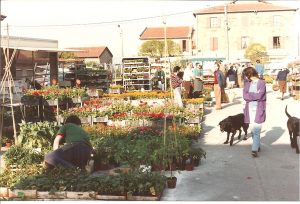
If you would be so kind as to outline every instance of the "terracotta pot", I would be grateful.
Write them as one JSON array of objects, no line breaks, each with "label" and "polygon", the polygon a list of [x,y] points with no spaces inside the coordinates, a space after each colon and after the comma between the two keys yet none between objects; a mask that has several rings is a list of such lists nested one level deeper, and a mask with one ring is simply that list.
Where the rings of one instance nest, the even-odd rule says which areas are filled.
[{"label": "terracotta pot", "polygon": [[185,170],[188,171],[192,171],[194,166],[193,167],[193,163],[189,163],[191,164],[186,164],[185,166]]},{"label": "terracotta pot", "polygon": [[167,180],[167,184],[168,188],[175,188],[176,187],[177,179],[176,177],[168,177]]},{"label": "terracotta pot", "polygon": [[199,166],[200,162],[200,159],[193,159],[193,161],[194,167],[195,167]]},{"label": "terracotta pot", "polygon": [[6,142],[6,148],[10,148],[12,144],[11,142]]}]

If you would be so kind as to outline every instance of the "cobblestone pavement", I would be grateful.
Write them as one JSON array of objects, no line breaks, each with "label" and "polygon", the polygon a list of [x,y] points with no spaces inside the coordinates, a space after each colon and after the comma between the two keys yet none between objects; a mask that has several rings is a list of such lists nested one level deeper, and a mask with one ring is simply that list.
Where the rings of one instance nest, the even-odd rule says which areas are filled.
[{"label": "cobblestone pavement", "polygon": [[[295,154],[295,149],[291,149],[289,136],[286,125],[288,117],[285,114],[285,106],[288,105],[288,112],[293,116],[300,117],[300,103],[286,94],[284,101],[280,100],[280,93],[272,91],[271,86],[267,85],[267,120],[263,125],[261,137],[261,150],[257,158],[252,158],[250,154],[252,141],[251,137],[245,141],[238,141],[236,135],[233,147],[223,144],[226,138],[226,133],[221,133],[219,129],[218,123],[227,116],[242,113],[244,105],[244,101],[242,97],[242,89],[236,88],[232,90],[237,94],[235,99],[232,103],[222,104],[223,108],[215,111],[214,107],[206,107],[204,119],[202,123],[202,133],[197,145],[200,145],[207,153],[207,159],[202,161],[201,165],[197,167],[192,171],[182,171],[176,173],[177,179],[177,187],[174,189],[165,189],[164,193],[161,200],[166,201],[295,201],[299,200],[299,154]],[[226,94],[230,91],[226,89]]]}]

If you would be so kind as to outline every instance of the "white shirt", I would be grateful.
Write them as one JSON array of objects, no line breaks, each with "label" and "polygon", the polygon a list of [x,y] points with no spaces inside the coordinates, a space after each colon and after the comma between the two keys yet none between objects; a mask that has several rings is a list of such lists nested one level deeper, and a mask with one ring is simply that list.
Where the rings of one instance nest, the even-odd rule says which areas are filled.
[{"label": "white shirt", "polygon": [[192,69],[188,68],[187,67],[184,71],[183,77],[183,81],[191,81],[192,80],[193,72],[192,74]]}]

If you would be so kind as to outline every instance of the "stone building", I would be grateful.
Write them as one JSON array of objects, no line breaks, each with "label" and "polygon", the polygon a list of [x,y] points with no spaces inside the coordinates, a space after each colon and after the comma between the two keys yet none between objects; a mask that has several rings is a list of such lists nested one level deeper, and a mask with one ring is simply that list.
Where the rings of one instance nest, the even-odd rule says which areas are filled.
[{"label": "stone building", "polygon": [[[266,47],[269,56],[271,61],[278,61],[299,54],[299,39],[298,34],[295,30],[295,20],[297,8],[290,8],[269,3],[251,1],[245,2],[241,2],[239,1],[233,4],[225,4],[221,6],[217,6],[211,7],[194,12],[197,23],[196,24],[196,42],[197,56],[206,57],[223,57],[230,60],[235,60],[244,58],[244,50],[252,43],[259,43]],[[226,26],[226,21],[229,24]]]},{"label": "stone building", "polygon": [[[177,27],[166,27],[166,39],[171,40],[177,43],[180,47],[180,48],[184,55],[192,55],[192,51],[194,44],[194,31],[193,27],[185,26],[181,26]],[[146,27],[140,36],[140,40],[143,42],[150,40],[164,40],[165,38],[165,34],[164,27]]]}]

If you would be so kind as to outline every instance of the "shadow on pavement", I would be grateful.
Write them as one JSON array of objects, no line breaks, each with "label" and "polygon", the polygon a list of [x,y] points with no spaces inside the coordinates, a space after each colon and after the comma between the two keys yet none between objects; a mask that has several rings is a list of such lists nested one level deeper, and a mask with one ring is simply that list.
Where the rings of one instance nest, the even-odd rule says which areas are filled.
[{"label": "shadow on pavement", "polygon": [[280,127],[273,127],[272,130],[267,131],[269,132],[266,132],[265,136],[261,138],[261,142],[266,144],[270,145],[279,139],[283,134],[285,130]]}]

